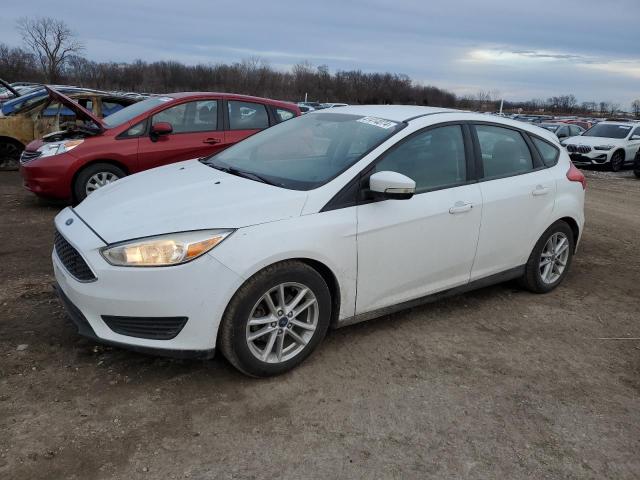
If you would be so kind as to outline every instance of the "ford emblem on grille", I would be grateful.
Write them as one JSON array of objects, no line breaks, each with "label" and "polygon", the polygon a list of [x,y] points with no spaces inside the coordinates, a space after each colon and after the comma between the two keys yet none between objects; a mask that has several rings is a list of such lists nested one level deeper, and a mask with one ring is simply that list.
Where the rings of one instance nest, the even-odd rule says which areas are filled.
[{"label": "ford emblem on grille", "polygon": [[73,222],[73,218],[68,218],[70,219],[67,219],[65,223],[67,226],[72,224]]}]

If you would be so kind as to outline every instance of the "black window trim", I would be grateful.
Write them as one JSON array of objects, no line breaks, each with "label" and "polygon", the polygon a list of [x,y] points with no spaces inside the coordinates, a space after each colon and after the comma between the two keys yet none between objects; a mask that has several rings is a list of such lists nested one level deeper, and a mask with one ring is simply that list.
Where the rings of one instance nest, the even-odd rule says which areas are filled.
[{"label": "black window trim", "polygon": [[[535,152],[538,156],[543,165],[547,168],[551,168],[557,165],[561,152],[557,145],[542,137],[536,134],[530,132],[526,132],[526,133],[530,140]],[[556,152],[556,155],[552,165],[548,165],[546,164],[543,157],[538,148],[532,140],[535,139],[541,141],[554,148]]]},{"label": "black window trim", "polygon": [[[451,126],[461,126],[465,151],[466,181],[425,190],[415,194],[415,196],[433,192],[472,184],[477,182],[476,175],[477,166],[474,157],[471,134],[469,128],[469,121],[457,121],[453,120],[427,126],[413,132],[401,139],[373,160],[358,173],[329,200],[319,212],[323,212],[386,200],[382,199],[367,198],[363,195],[368,187],[368,180],[374,167],[385,158],[391,152],[415,136],[436,128]],[[353,189],[356,183],[358,188]]]},{"label": "black window trim", "polygon": [[[408,135],[400,140],[373,160],[340,189],[325,205],[319,212],[325,212],[333,210],[351,207],[382,200],[369,200],[365,201],[361,200],[362,185],[368,178],[369,171],[389,152],[414,135],[431,129],[449,125],[461,125],[465,144],[465,156],[467,160],[467,182],[426,190],[415,195],[477,183],[502,179],[527,174],[554,167],[559,160],[560,152],[557,146],[542,137],[527,130],[496,122],[472,120],[453,120],[430,125]],[[520,133],[528,147],[531,155],[534,168],[524,172],[508,174],[497,177],[485,178],[481,151],[475,125],[486,125],[509,129]],[[537,148],[533,143],[530,136],[537,138],[556,148],[558,152],[555,163],[549,166],[545,164]],[[354,184],[358,184],[359,188],[353,190]]]},{"label": "black window trim", "polygon": [[[540,155],[535,147],[529,137],[530,132],[510,125],[487,121],[468,121],[469,127],[472,133],[476,161],[477,183],[503,179],[528,174],[548,168],[544,163]],[[500,176],[484,177],[484,165],[479,140],[475,126],[477,125],[483,125],[496,127],[514,131],[520,133],[529,150],[532,159],[533,169],[521,172],[509,173]]]}]

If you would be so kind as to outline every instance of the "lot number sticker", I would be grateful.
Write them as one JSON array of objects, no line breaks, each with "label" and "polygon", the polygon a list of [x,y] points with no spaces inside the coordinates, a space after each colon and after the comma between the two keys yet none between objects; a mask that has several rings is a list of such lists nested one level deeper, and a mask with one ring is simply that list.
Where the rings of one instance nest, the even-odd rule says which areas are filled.
[{"label": "lot number sticker", "polygon": [[390,129],[397,125],[398,123],[387,120],[375,117],[364,117],[356,121],[363,123],[385,129]]}]

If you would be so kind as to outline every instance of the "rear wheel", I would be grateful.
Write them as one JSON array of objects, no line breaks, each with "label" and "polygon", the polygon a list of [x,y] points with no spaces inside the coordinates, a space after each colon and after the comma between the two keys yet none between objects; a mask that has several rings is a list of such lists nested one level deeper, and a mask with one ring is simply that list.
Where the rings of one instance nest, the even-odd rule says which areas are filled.
[{"label": "rear wheel", "polygon": [[611,168],[612,171],[617,172],[621,170],[624,164],[624,153],[621,151],[616,151],[613,155],[610,162]]},{"label": "rear wheel", "polygon": [[226,310],[221,324],[219,345],[223,354],[234,366],[247,375],[263,377],[284,373],[298,365],[312,353],[324,337],[328,328],[331,314],[331,296],[326,283],[320,274],[308,265],[295,261],[286,261],[266,268],[249,279],[234,296]]},{"label": "rear wheel", "polygon": [[96,163],[88,166],[79,173],[75,181],[74,188],[75,199],[79,202],[83,200],[89,195],[100,188],[110,183],[112,183],[127,175],[124,170],[112,164],[106,163]]},{"label": "rear wheel", "polygon": [[537,293],[546,293],[556,288],[566,276],[570,266],[575,248],[575,241],[572,229],[563,221],[558,221],[548,228],[540,238],[532,251],[525,267],[525,273],[521,279],[521,284],[530,291]]}]

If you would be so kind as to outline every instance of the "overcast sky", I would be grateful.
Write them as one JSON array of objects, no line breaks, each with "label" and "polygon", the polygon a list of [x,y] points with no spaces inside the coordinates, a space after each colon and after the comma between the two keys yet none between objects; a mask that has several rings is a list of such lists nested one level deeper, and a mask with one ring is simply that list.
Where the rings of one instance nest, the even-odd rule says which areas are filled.
[{"label": "overcast sky", "polygon": [[276,68],[286,68],[305,59],[315,65],[327,64],[332,72],[341,69],[405,73],[418,82],[448,89],[460,95],[473,94],[480,90],[496,90],[507,100],[520,100],[572,92],[580,101],[615,101],[627,110],[632,100],[640,97],[640,0],[393,0],[251,0],[218,2],[213,0],[149,1],[134,0],[74,1],[29,0],[11,2],[11,8],[4,8],[0,20],[0,42],[19,46],[21,42],[14,25],[19,17],[43,15],[64,19],[85,43],[87,57],[95,60],[116,61],[171,59],[187,63],[235,62],[250,56],[259,56]]}]

